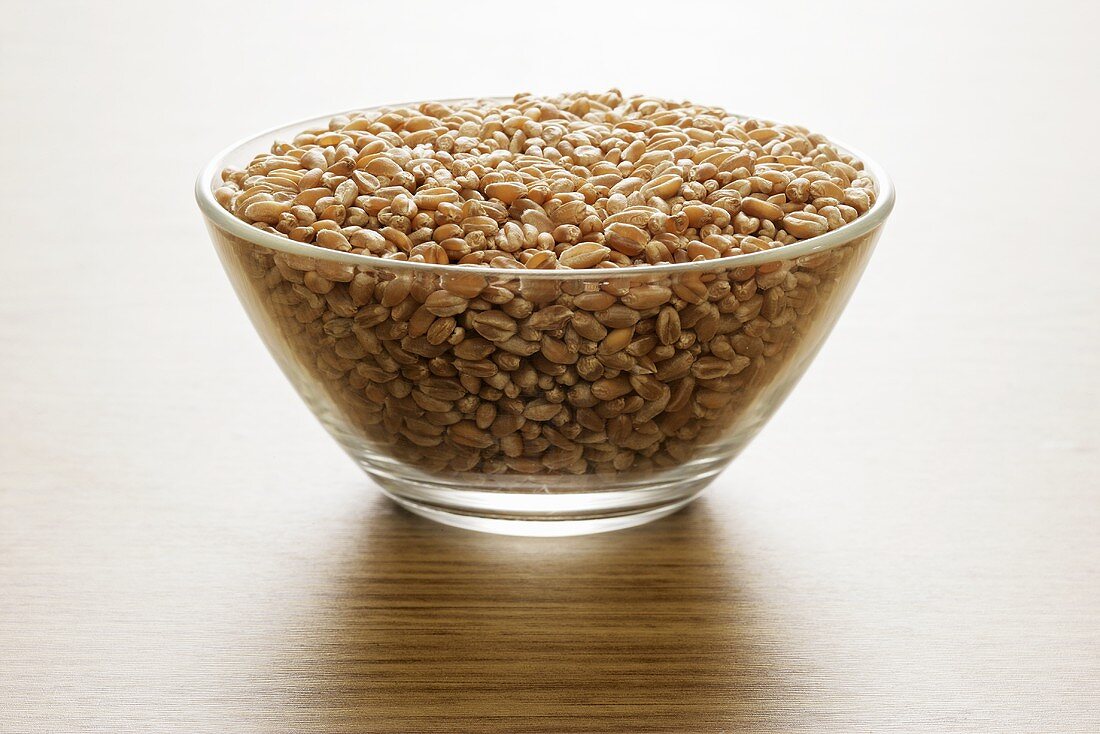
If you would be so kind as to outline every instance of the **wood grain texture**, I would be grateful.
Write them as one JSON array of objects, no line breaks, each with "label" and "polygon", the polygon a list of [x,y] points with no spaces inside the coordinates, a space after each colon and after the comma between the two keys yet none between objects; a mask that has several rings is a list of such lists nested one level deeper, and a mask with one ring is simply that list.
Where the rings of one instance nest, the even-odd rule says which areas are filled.
[{"label": "wood grain texture", "polygon": [[[376,34],[368,65],[359,45],[332,42],[321,58],[297,3],[76,4],[41,2],[0,5],[0,128],[6,172],[0,186],[0,608],[0,732],[1082,732],[1100,732],[1100,271],[1090,179],[1100,164],[1088,133],[1099,128],[1095,43],[1096,11],[1066,2],[991,15],[977,6],[783,5],[805,19],[785,29],[783,53],[769,54],[767,74],[743,74],[730,99],[730,28],[775,28],[778,9],[744,5],[699,27],[693,38],[698,74],[622,65],[618,48],[594,51],[578,33],[527,35],[519,55],[515,30],[537,20],[512,4],[485,13],[480,32],[515,61],[441,76],[434,56],[403,53],[400,33]],[[871,151],[897,178],[900,202],[862,284],[818,361],[760,439],[690,509],[648,527],[588,538],[523,540],[455,531],[408,515],[384,500],[310,417],[261,348],[221,273],[190,196],[191,176],[216,149],[259,128],[321,111],[389,100],[608,85],[717,102],[803,122]],[[457,17],[444,12],[332,2],[347,28],[402,28],[416,18],[423,48],[450,48]],[[667,32],[657,18],[585,4],[593,24],[645,39]],[[822,41],[855,31],[862,38],[834,84],[817,54]],[[284,49],[275,79],[245,71],[277,49]]]}]

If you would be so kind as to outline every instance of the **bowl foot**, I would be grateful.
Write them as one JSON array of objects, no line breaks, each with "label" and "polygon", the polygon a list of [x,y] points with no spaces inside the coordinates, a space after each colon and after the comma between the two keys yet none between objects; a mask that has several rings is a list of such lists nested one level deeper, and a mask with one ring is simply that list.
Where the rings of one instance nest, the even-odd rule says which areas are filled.
[{"label": "bowl foot", "polygon": [[413,513],[445,524],[476,531],[519,536],[553,537],[600,533],[641,525],[673,513],[695,499],[711,481],[721,467],[689,479],[675,478],[668,481],[652,481],[586,491],[550,489],[534,492],[527,488],[482,490],[465,489],[455,485],[431,482],[420,477],[415,480],[388,472],[379,472],[376,466],[367,471],[386,495]]},{"label": "bowl foot", "polygon": [[468,530],[505,535],[536,537],[558,537],[593,534],[623,529],[647,523],[670,515],[690,503],[697,495],[663,506],[629,514],[581,519],[548,519],[492,517],[463,514],[407,500],[383,489],[383,493],[411,512],[440,523]]}]

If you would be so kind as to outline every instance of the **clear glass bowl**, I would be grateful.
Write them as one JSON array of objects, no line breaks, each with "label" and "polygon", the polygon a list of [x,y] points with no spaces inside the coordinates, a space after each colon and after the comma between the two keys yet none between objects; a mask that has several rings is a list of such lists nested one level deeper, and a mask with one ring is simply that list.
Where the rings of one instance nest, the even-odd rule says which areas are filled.
[{"label": "clear glass bowl", "polygon": [[876,182],[878,196],[871,210],[851,223],[819,237],[775,249],[705,262],[595,270],[517,270],[401,262],[307,246],[252,227],[225,211],[212,196],[225,166],[243,167],[275,139],[289,139],[301,129],[327,124],[328,115],[264,132],[221,152],[201,172],[195,192],[217,252],[246,311],[276,361],[327,430],[387,495],[414,512],[445,523],[478,530],[527,535],[570,535],[629,527],[667,515],[690,502],[747,446],[797,383],[843,310],[872,252],[895,198],[890,180],[878,165],[847,146],[837,146],[861,159]]}]

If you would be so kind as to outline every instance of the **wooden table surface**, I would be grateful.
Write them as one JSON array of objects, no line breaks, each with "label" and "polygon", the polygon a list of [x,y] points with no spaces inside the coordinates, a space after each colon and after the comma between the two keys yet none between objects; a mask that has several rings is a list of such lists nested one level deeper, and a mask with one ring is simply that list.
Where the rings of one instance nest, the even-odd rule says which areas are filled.
[{"label": "wooden table surface", "polygon": [[[589,48],[579,28],[616,28],[634,44],[666,34],[667,20],[621,9],[563,5],[539,34],[547,8],[485,4],[476,34],[456,10],[329,3],[316,18],[290,3],[0,4],[0,129],[4,166],[0,189],[0,732],[367,732],[1100,731],[1100,253],[1095,186],[1098,158],[1096,11],[1068,3],[991,13],[959,3],[934,7],[783,5],[798,17],[768,51],[765,35],[728,30],[780,26],[776,8],[696,9],[692,42],[678,42],[669,65],[626,63],[621,43]],[[395,509],[345,457],[293,394],[255,337],[217,264],[190,195],[193,174],[219,147],[254,130],[317,112],[405,98],[614,86],[705,100],[803,122],[870,151],[896,176],[900,202],[862,285],[816,364],[759,440],[688,510],[650,526],[593,537],[535,540],[474,534],[437,525]],[[485,39],[499,39],[492,64],[468,57]]]}]

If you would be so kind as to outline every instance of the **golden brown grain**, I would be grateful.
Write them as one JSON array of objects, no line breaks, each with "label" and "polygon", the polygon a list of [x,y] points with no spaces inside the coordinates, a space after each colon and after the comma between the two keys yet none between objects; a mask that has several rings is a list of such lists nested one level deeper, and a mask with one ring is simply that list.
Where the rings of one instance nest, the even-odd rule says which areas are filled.
[{"label": "golden brown grain", "polygon": [[[522,94],[507,102],[437,103],[351,114],[274,146],[241,170],[227,170],[214,196],[224,208],[262,230],[319,247],[317,258],[256,250],[245,256],[276,322],[355,428],[399,457],[431,471],[571,474],[659,469],[683,463],[749,412],[755,398],[785,367],[825,301],[859,259],[851,245],[750,266],[721,266],[725,257],[776,250],[843,226],[871,210],[876,188],[860,162],[802,128],[734,117],[721,109],[644,97],[626,98],[613,92],[542,98]],[[396,273],[383,259],[456,265],[444,273]],[[713,262],[704,272],[620,271],[623,266]],[[326,250],[380,257],[379,266],[337,264]],[[524,273],[550,269],[590,271],[581,279],[533,279]]]}]

